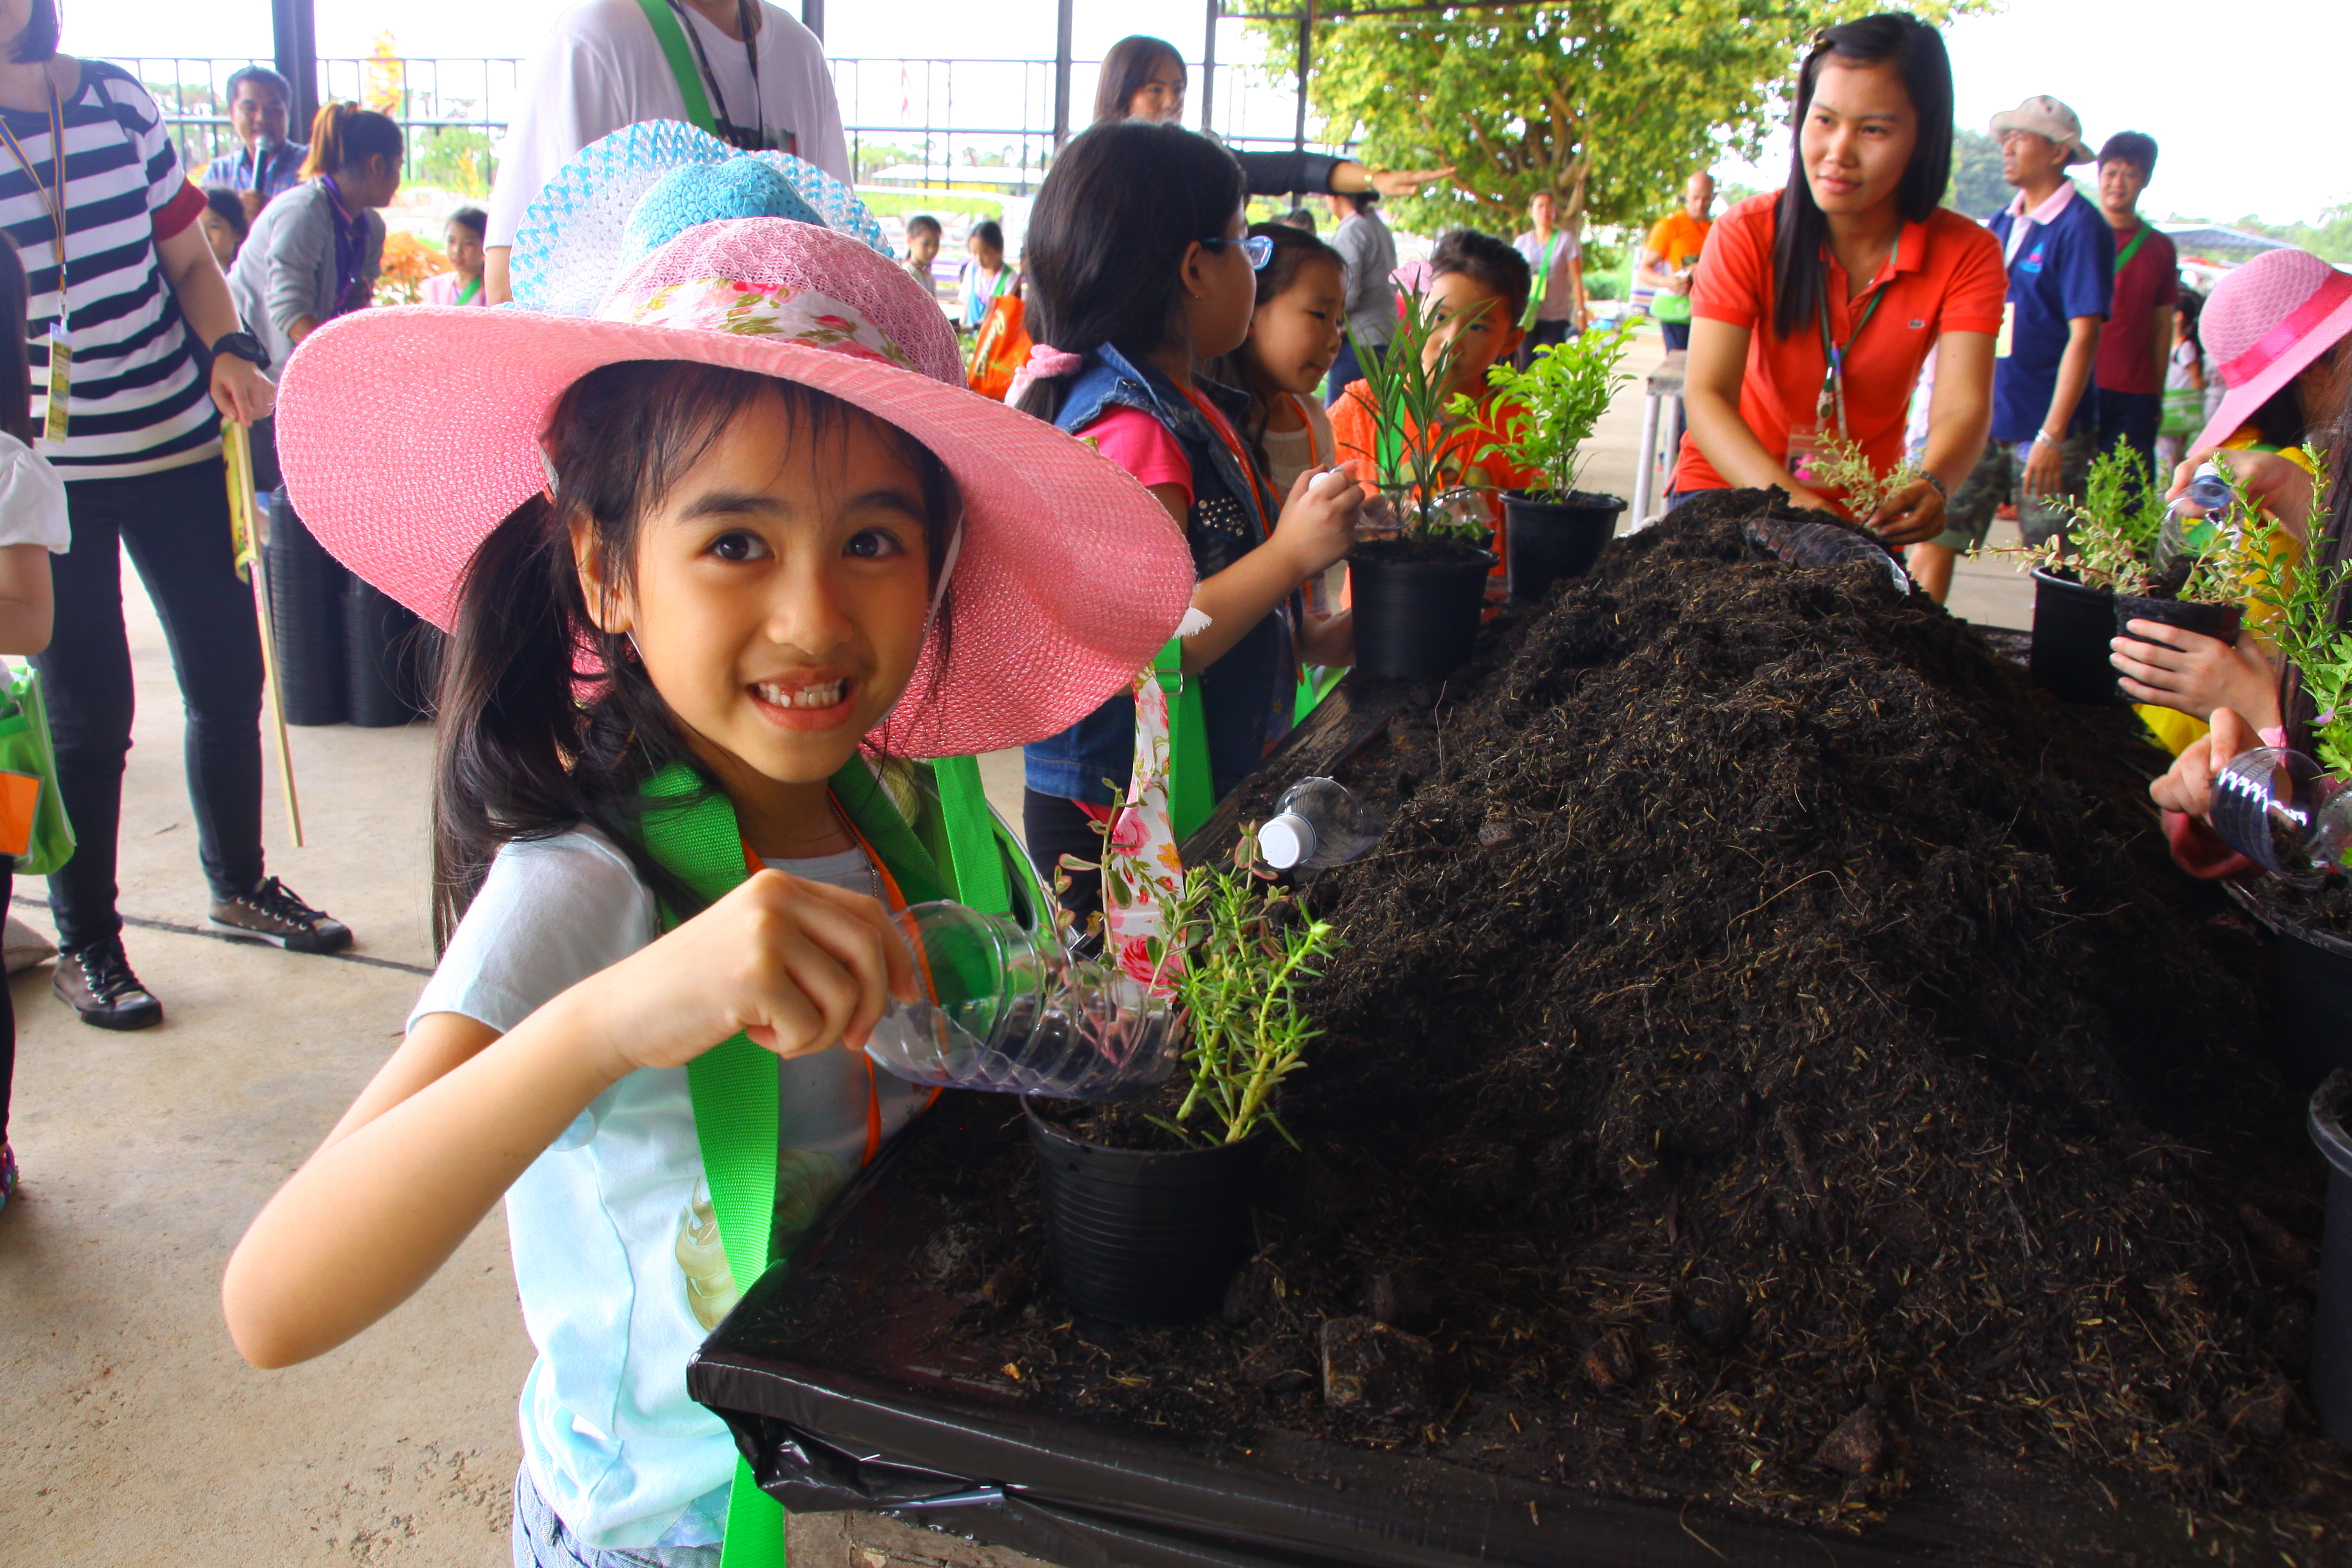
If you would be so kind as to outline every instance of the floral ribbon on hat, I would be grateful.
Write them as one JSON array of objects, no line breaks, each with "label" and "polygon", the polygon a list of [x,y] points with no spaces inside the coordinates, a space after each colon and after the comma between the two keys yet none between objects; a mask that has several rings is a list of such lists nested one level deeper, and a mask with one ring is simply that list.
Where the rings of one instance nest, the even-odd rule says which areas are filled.
[{"label": "floral ribbon on hat", "polygon": [[608,315],[607,319],[690,330],[723,332],[773,339],[920,372],[918,365],[854,307],[817,292],[785,285],[768,286],[707,277],[666,285]]}]

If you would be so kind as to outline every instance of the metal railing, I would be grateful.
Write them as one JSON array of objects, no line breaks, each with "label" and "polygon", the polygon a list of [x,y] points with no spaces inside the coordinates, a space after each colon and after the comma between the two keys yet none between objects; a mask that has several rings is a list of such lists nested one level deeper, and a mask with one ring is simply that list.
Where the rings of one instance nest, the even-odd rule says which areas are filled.
[{"label": "metal railing", "polygon": [[[1029,194],[1050,163],[1054,140],[1053,105],[1056,63],[1052,58],[833,58],[830,63],[858,182],[893,164],[919,165],[924,176],[900,182],[919,190],[957,182],[938,170],[962,168],[998,173],[1015,194]],[[1256,67],[1221,63],[1215,67],[1214,127],[1220,138],[1237,147],[1290,147],[1294,96],[1288,84],[1274,84]],[[1089,122],[1101,61],[1074,60],[1070,100],[1073,135]],[[985,104],[993,123],[958,123],[958,104]],[[1192,62],[1194,104],[1198,103],[1200,65]],[[1346,151],[1309,143],[1317,151]],[[1018,115],[1003,112],[1017,103]]]},{"label": "metal railing", "polygon": [[[515,98],[520,60],[376,57],[320,59],[321,97],[353,100],[391,115],[407,131],[407,177],[411,182],[445,184],[466,194],[486,195],[493,172],[493,148],[505,129]],[[239,145],[228,116],[227,78],[240,68],[272,62],[255,58],[115,57],[110,61],[133,74],[155,97],[185,165],[191,172]],[[307,128],[296,126],[289,133],[302,140]]]},{"label": "metal railing", "polygon": [[[916,190],[952,185],[956,168],[1003,172],[995,184],[1013,194],[1030,194],[1052,159],[1055,61],[1049,58],[841,58],[830,61],[858,183],[893,165],[920,164],[922,176],[896,181]],[[392,115],[408,132],[408,180],[475,195],[486,194],[494,171],[494,149],[517,103],[520,60],[379,57],[320,59],[322,97],[354,100]],[[242,66],[270,63],[249,58],[115,57],[154,97],[190,171],[238,145],[228,115],[227,78]],[[1234,146],[1290,147],[1291,89],[1255,67],[1221,63],[1215,67],[1215,129]],[[1089,120],[1100,61],[1074,61],[1071,97],[1073,134]]]}]

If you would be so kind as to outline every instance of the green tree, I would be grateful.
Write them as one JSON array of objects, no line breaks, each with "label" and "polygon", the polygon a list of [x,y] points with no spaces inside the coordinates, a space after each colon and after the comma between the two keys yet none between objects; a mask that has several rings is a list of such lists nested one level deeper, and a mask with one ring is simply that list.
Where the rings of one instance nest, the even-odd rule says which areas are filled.
[{"label": "green tree", "polygon": [[491,140],[485,132],[467,127],[434,127],[413,133],[408,182],[466,196],[486,199],[493,182],[496,164]]},{"label": "green tree", "polygon": [[[1325,143],[1359,142],[1356,156],[1375,167],[1416,168],[1453,162],[1458,177],[1397,205],[1398,222],[1426,233],[1462,223],[1512,233],[1528,198],[1541,189],[1557,193],[1564,223],[1638,223],[1672,206],[1688,173],[1728,155],[1755,156],[1775,117],[1784,115],[1792,68],[1814,27],[1880,9],[1879,0],[1557,0],[1519,9],[1462,8],[1409,17],[1363,17],[1316,28],[1309,104],[1322,118]],[[1252,24],[1264,47],[1264,68],[1285,75],[1295,60],[1297,23],[1280,19]],[[1921,0],[1914,12],[1936,22],[1987,0]]]},{"label": "green tree", "polygon": [[2281,225],[2267,224],[2251,215],[2241,219],[2234,227],[2283,241],[2309,251],[2331,262],[2352,262],[2352,201],[2328,207],[2321,213],[2318,224],[2296,223]]},{"label": "green tree", "polygon": [[2002,179],[1999,143],[1989,134],[1955,127],[1952,174],[1942,203],[1970,217],[1986,220],[2011,200],[2012,188]]}]

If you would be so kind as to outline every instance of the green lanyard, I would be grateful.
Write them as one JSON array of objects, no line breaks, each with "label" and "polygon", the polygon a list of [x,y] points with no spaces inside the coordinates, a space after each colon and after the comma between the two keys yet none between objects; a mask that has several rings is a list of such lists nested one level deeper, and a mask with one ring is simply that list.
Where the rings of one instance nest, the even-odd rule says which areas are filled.
[{"label": "green lanyard", "polygon": [[1816,317],[1825,359],[1825,374],[1816,408],[1817,423],[1826,427],[1834,418],[1840,437],[1848,436],[1847,405],[1843,373],[1843,359],[1851,350],[1887,292],[1888,284],[1878,284],[1870,293],[1843,345],[1834,344],[1826,319],[1826,301],[1818,305]]},{"label": "green lanyard", "polygon": [[467,280],[453,298],[453,304],[459,306],[469,305],[478,294],[482,286],[482,278],[477,276]]},{"label": "green lanyard", "polygon": [[2139,230],[2125,248],[2117,255],[2114,265],[2114,274],[2119,277],[2147,238],[2151,227],[2143,222]]},{"label": "green lanyard", "polygon": [[[776,1057],[740,1033],[693,1060],[687,1070],[698,1144],[729,1268],[744,1293],[768,1269],[779,1157],[780,1101]],[[939,793],[939,812],[927,835],[901,815],[862,758],[853,757],[832,779],[833,798],[909,903],[952,897],[991,913],[1017,912],[1005,856],[1021,853],[988,811],[975,758],[948,758],[929,765]],[[734,806],[683,763],[672,763],[648,781],[643,794],[654,803],[640,821],[647,851],[703,898],[715,901],[750,876]],[[783,1508],[759,1486],[740,1457],[728,1501],[724,1568],[783,1568]],[[664,909],[665,930],[677,924],[676,912]]]}]

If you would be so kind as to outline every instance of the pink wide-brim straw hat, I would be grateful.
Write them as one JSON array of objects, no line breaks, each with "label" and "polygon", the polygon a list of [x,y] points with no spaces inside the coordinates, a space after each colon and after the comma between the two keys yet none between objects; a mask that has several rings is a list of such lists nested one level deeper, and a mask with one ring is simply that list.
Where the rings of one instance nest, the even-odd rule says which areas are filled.
[{"label": "pink wide-brim straw hat", "polygon": [[2227,392],[2191,450],[2215,449],[2232,438],[2274,394],[2352,331],[2352,278],[2306,250],[2284,248],[2261,253],[2220,279],[2199,316],[2199,337]]},{"label": "pink wide-brim straw hat", "polygon": [[277,445],[291,501],[313,535],[356,574],[443,629],[452,627],[463,575],[477,548],[511,511],[547,484],[540,440],[560,396],[585,373],[622,360],[680,360],[744,369],[829,393],[907,432],[939,457],[962,491],[962,522],[941,622],[932,626],[906,696],[868,741],[913,759],[974,754],[1038,740],[1067,728],[1127,685],[1175,632],[1195,585],[1186,537],[1139,481],[1065,432],[966,389],[954,337],[937,307],[897,264],[854,238],[778,217],[705,222],[678,235],[623,275],[594,319],[499,309],[411,306],[364,310],[329,321],[304,342],[287,364],[278,400]]}]

